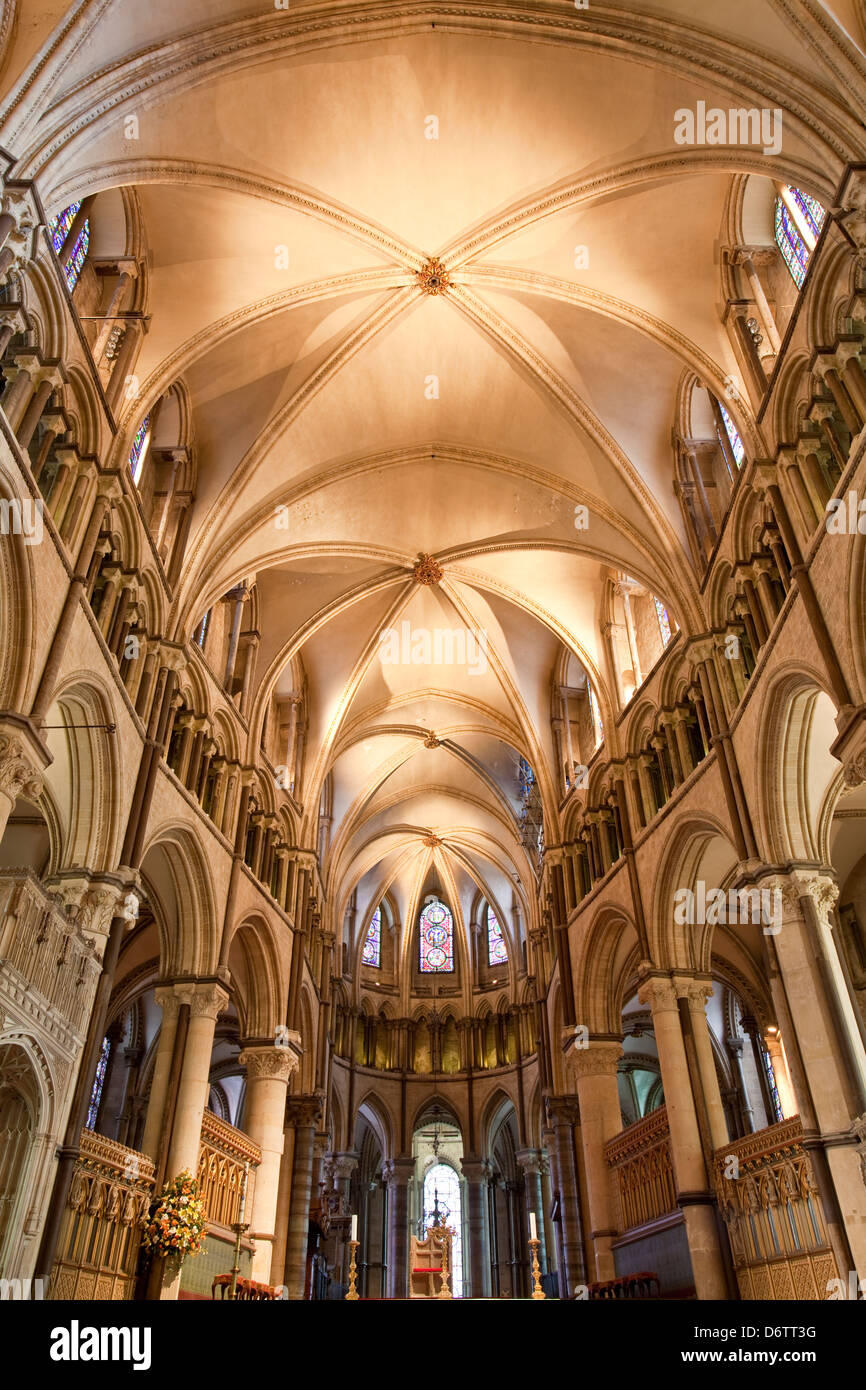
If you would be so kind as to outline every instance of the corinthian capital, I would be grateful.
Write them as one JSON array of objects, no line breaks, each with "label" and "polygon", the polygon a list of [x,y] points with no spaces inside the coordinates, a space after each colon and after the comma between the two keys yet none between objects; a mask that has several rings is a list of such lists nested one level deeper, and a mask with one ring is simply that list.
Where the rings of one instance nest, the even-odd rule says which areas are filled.
[{"label": "corinthian capital", "polygon": [[664,976],[650,976],[640,984],[638,992],[639,1001],[644,1004],[648,1004],[653,1014],[657,1012],[678,1012],[677,993],[671,978]]},{"label": "corinthian capital", "polygon": [[298,1056],[294,1051],[285,1047],[273,1046],[244,1048],[239,1055],[239,1063],[245,1067],[248,1082],[263,1079],[271,1079],[288,1083],[289,1078],[298,1066]]},{"label": "corinthian capital", "polygon": [[14,735],[0,734],[0,791],[6,794],[13,801],[21,795],[34,802],[42,794],[43,784],[41,774],[30,760],[27,750],[22,740]]},{"label": "corinthian capital", "polygon": [[585,1077],[616,1075],[618,1061],[624,1053],[620,1042],[609,1040],[592,1041],[585,1047],[574,1045],[566,1055],[566,1064],[578,1080]]}]

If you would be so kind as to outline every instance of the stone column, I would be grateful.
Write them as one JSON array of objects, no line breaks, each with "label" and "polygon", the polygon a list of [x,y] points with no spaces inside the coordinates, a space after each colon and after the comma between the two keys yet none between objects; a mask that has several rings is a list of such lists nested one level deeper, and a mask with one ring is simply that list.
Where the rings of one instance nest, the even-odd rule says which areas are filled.
[{"label": "stone column", "polygon": [[697,1297],[701,1299],[728,1299],[728,1288],[716,1217],[714,1198],[710,1192],[682,1033],[676,990],[669,977],[652,976],[645,978],[639,989],[639,1000],[651,1008],[669,1124],[671,1152],[678,1202],[683,1210]]},{"label": "stone column", "polygon": [[322,1096],[289,1096],[285,1114],[295,1133],[285,1264],[283,1280],[290,1300],[304,1300],[306,1280],[306,1262],[315,1137],[322,1109]]},{"label": "stone column", "polygon": [[529,1213],[535,1213],[539,1243],[538,1257],[540,1266],[543,1273],[548,1271],[547,1248],[544,1205],[542,1189],[543,1156],[540,1150],[527,1149],[517,1152],[516,1157],[523,1174],[527,1216],[526,1223],[527,1233],[529,1229]]},{"label": "stone column", "polygon": [[261,1149],[262,1157],[256,1175],[253,1207],[250,1216],[250,1235],[256,1246],[251,1269],[251,1278],[270,1284],[280,1167],[284,1144],[284,1128],[287,1083],[298,1062],[297,1052],[287,1046],[249,1046],[241,1052],[238,1060],[246,1070],[246,1098],[244,1116],[244,1130]]},{"label": "stone column", "polygon": [[388,1192],[388,1298],[404,1298],[408,1296],[408,1187],[415,1174],[415,1159],[406,1157],[385,1160],[382,1170]]},{"label": "stone column", "polygon": [[156,988],[155,997],[162,1010],[162,1020],[158,1037],[143,1137],[141,1141],[141,1150],[157,1163],[164,1118],[179,1012],[183,999],[174,986]]},{"label": "stone column", "polygon": [[854,1262],[861,1277],[866,1275],[866,1195],[856,1138],[857,1119],[862,1113],[863,1046],[837,956],[829,914],[839,890],[830,879],[814,873],[798,872],[761,882],[780,893],[780,920],[773,941],[807,1084]]},{"label": "stone column", "polygon": [[547,1108],[553,1132],[553,1138],[559,1183],[561,1234],[561,1269],[560,1296],[565,1299],[573,1299],[575,1287],[587,1283],[583,1247],[579,1189],[575,1159],[574,1125],[581,1122],[577,1096],[548,1097]]},{"label": "stone column", "polygon": [[490,1296],[490,1276],[489,1237],[487,1215],[487,1184],[492,1170],[488,1159],[476,1157],[464,1157],[461,1161],[462,1174],[465,1180],[466,1204],[466,1218],[465,1227],[467,1252],[469,1257],[469,1284],[468,1295],[476,1299]]},{"label": "stone column", "polygon": [[202,1116],[207,1104],[211,1058],[216,1020],[228,1003],[229,996],[221,986],[212,982],[193,986],[190,991],[190,1017],[177,1097],[166,1171],[167,1180],[171,1180],[184,1170],[196,1174],[200,1145]]},{"label": "stone column", "polygon": [[231,693],[230,688],[234,673],[240,634],[240,629],[243,613],[243,605],[249,598],[249,594],[245,587],[239,585],[227,595],[235,604],[223,683],[227,693]]},{"label": "stone column", "polygon": [[686,999],[692,1030],[699,1073],[699,1082],[703,1095],[712,1146],[716,1149],[726,1146],[730,1140],[713,1054],[706,1014],[706,1002],[715,993],[712,979],[697,980],[691,977],[673,977],[678,996]]},{"label": "stone column", "polygon": [[587,1048],[572,1047],[566,1060],[576,1080],[580,1108],[582,1151],[587,1192],[589,1233],[595,1264],[594,1281],[613,1279],[616,1274],[612,1244],[618,1233],[612,1177],[605,1155],[605,1144],[623,1130],[616,1069],[622,1053],[621,1043],[614,1041],[591,1040]]},{"label": "stone column", "polygon": [[343,1197],[345,1205],[343,1210],[348,1210],[351,1182],[352,1176],[357,1168],[359,1160],[359,1154],[354,1151],[341,1151],[330,1155],[334,1186],[337,1192]]}]

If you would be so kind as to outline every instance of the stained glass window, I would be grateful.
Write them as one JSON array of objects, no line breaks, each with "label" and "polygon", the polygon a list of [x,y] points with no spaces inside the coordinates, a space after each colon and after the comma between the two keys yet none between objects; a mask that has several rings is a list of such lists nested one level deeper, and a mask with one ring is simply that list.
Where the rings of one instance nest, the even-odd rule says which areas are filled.
[{"label": "stained glass window", "polygon": [[731,416],[724,406],[719,402],[719,408],[726,432],[737,466],[741,466],[745,456],[745,449],[741,437]]},{"label": "stained glass window", "polygon": [[96,1123],[106,1074],[111,1044],[109,1038],[105,1036],[103,1040],[93,1085],[86,1124],[86,1128],[93,1130]]},{"label": "stained glass window", "polygon": [[438,1208],[437,1215],[441,1224],[449,1227],[452,1231],[452,1293],[454,1297],[463,1297],[462,1220],[460,1180],[455,1169],[448,1164],[439,1162],[431,1166],[424,1177],[424,1223],[426,1229],[435,1221],[434,1208]]},{"label": "stained glass window", "polygon": [[150,418],[148,414],[142,421],[134,437],[130,451],[128,462],[129,469],[135,483],[137,484],[140,476],[144,458],[145,448],[150,426]]},{"label": "stained glass window", "polygon": [[492,908],[488,905],[487,912],[488,940],[488,959],[491,966],[503,964],[507,964],[508,960],[507,949],[500,926]]},{"label": "stained glass window", "polygon": [[212,610],[208,610],[205,614],[199,626],[194,635],[194,640],[199,647],[203,649],[204,644],[208,628]]},{"label": "stained glass window", "polygon": [[381,907],[378,907],[373,915],[368,928],[363,947],[362,960],[363,965],[377,968],[381,966]]},{"label": "stained glass window", "polygon": [[804,238],[797,227],[791,214],[781,197],[777,197],[775,209],[775,239],[789,270],[798,288],[802,287],[810,255],[810,250]]},{"label": "stained glass window", "polygon": [[420,916],[420,969],[422,973],[452,972],[454,968],[453,957],[453,919],[449,910],[440,900],[434,900],[425,907]]},{"label": "stained glass window", "polygon": [[826,210],[818,200],[799,189],[788,185],[788,191],[804,218],[816,241],[820,235],[826,216]]},{"label": "stained glass window", "polygon": [[49,231],[53,248],[56,254],[60,254],[70,229],[81,206],[81,201],[73,203],[49,222]]},{"label": "stained glass window", "polygon": [[87,218],[77,237],[71,253],[63,266],[65,279],[70,293],[74,290],[89,247],[90,231],[89,219]]},{"label": "stained glass window", "polygon": [[653,596],[654,603],[663,642],[665,646],[671,641],[672,632],[668,612],[658,597]]},{"label": "stained glass window", "polygon": [[766,1048],[761,1047],[761,1053],[771,1099],[775,1114],[770,1123],[780,1123],[784,1118],[780,1098],[778,1092],[773,1064],[769,1052]]}]

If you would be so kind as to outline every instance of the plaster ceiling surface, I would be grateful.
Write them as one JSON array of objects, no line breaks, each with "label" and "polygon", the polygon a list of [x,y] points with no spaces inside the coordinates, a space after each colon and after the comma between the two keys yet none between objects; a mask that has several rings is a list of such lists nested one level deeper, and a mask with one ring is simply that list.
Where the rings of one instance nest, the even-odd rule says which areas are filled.
[{"label": "plaster ceiling surface", "polygon": [[[674,493],[671,433],[684,371],[718,392],[737,365],[721,315],[720,260],[733,181],[744,172],[791,180],[827,198],[863,128],[846,94],[846,72],[862,65],[860,10],[849,0],[824,7],[847,31],[837,73],[820,59],[820,27],[790,22],[801,0],[671,0],[670,4],[462,3],[292,3],[290,10],[224,0],[103,0],[74,7],[34,0],[21,14],[1,73],[0,139],[53,212],[73,198],[122,186],[135,192],[147,262],[149,323],[139,367],[143,397],[121,417],[125,449],[144,411],[178,378],[189,393],[198,472],[190,544],[173,611],[182,638],[239,577],[256,579],[261,647],[250,739],[256,739],[269,700],[305,683],[308,726],[303,815],[314,824],[325,779],[333,776],[329,886],[341,901],[357,886],[361,916],[387,884],[408,909],[434,862],[470,912],[471,882],[529,913],[531,866],[517,829],[516,755],[533,764],[552,827],[560,814],[550,727],[550,680],[563,649],[580,656],[604,704],[613,698],[599,631],[601,586],[611,567],[642,577],[687,630],[699,623],[701,602]],[[675,112],[698,104],[783,109],[782,151],[675,144]],[[445,661],[382,663],[381,631],[404,624],[485,634],[484,671]],[[440,255],[452,285],[437,296],[424,294],[416,272]],[[438,555],[445,575],[435,590],[412,583],[418,554]],[[760,432],[743,402],[734,408],[741,430],[760,448]],[[592,517],[585,533],[573,524],[579,503]],[[275,507],[288,507],[289,527],[275,529]]]}]

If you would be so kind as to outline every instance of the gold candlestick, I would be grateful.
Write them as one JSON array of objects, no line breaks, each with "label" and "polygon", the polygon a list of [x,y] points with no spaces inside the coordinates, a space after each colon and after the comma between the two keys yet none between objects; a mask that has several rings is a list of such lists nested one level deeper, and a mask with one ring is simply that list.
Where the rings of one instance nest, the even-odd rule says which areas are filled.
[{"label": "gold candlestick", "polygon": [[349,1287],[345,1297],[345,1301],[355,1301],[359,1300],[359,1295],[356,1288],[356,1279],[357,1275],[356,1264],[356,1257],[360,1242],[356,1240],[349,1240],[350,1257],[349,1270]]},{"label": "gold candlestick", "polygon": [[538,1257],[538,1253],[540,1242],[538,1238],[530,1238],[529,1243],[532,1254],[532,1266],[533,1290],[531,1296],[533,1300],[544,1300],[546,1296],[541,1286],[541,1272]]}]

